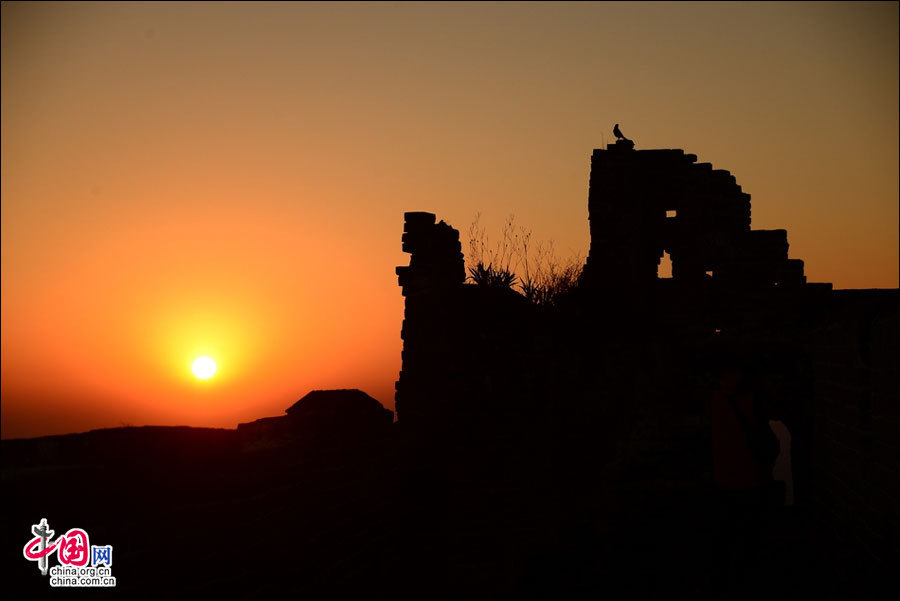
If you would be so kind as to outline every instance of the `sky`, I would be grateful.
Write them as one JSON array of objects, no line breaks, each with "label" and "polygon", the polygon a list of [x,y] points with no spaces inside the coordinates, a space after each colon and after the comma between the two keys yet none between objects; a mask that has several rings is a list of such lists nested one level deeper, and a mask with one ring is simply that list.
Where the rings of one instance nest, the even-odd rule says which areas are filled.
[{"label": "sky", "polygon": [[[587,193],[591,151],[612,141],[615,122],[640,148],[680,148],[733,173],[752,198],[754,229],[787,228],[791,257],[804,259],[809,281],[833,282],[836,288],[898,287],[898,3],[440,3],[436,4],[146,3],[2,3],[2,435],[4,439],[127,425],[159,424],[228,427],[282,411],[313,388],[362,388],[391,409],[400,360],[403,301],[393,267],[409,263],[400,246],[404,211],[427,210],[464,232],[479,214],[482,227],[497,234],[508,215],[564,255],[585,256],[588,248]],[[215,358],[219,371],[207,381],[194,378],[189,365],[200,354]]]}]

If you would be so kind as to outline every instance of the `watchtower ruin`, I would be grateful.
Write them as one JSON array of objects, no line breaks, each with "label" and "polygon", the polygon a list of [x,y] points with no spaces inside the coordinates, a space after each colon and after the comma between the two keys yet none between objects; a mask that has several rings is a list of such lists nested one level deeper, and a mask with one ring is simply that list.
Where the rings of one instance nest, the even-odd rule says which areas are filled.
[{"label": "watchtower ruin", "polygon": [[[402,249],[411,254],[410,265],[396,268],[407,304],[403,326],[403,365],[395,392],[399,427],[424,434],[422,448],[436,447],[434,433],[448,434],[439,446],[447,452],[466,445],[519,457],[529,456],[532,466],[547,461],[547,480],[571,488],[566,498],[584,499],[585,507],[603,503],[603,487],[584,477],[628,447],[628,474],[665,473],[676,497],[690,489],[700,504],[711,464],[704,403],[722,349],[737,349],[756,369],[782,381],[787,409],[783,419],[792,436],[795,500],[815,511],[854,546],[861,515],[868,520],[863,548],[880,562],[896,557],[898,534],[896,515],[897,427],[899,412],[898,290],[832,290],[831,284],[807,283],[803,261],[790,256],[786,229],[753,230],[750,197],[731,174],[680,150],[635,150],[632,142],[621,140],[591,154],[589,201],[590,250],[579,285],[551,310],[533,305],[515,291],[466,283],[458,231],[426,212],[406,213]],[[659,264],[666,252],[672,259],[672,277],[660,278]],[[665,500],[667,493],[656,487],[647,498]],[[508,451],[496,451],[502,440],[517,440]],[[605,478],[613,478],[617,468],[604,468]]]},{"label": "watchtower ruin", "polygon": [[729,286],[756,288],[775,286],[797,287],[806,283],[802,260],[788,258],[787,230],[751,230],[751,195],[745,193],[728,170],[714,169],[710,163],[697,163],[697,157],[682,150],[635,150],[618,142],[593,151],[591,162],[589,209],[591,245],[584,273],[585,283],[599,289],[618,289],[642,295],[657,277],[660,260],[665,251],[671,256],[673,279],[683,282],[717,281]]}]

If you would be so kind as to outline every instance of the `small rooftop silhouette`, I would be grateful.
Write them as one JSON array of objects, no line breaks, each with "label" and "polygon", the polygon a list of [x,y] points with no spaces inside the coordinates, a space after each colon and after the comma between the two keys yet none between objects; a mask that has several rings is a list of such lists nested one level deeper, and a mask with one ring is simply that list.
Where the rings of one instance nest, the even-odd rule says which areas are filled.
[{"label": "small rooftop silhouette", "polygon": [[313,390],[285,410],[287,415],[293,418],[302,418],[327,415],[339,415],[346,416],[350,415],[388,417],[392,418],[393,413],[382,406],[380,402],[359,389],[335,389],[331,390]]}]

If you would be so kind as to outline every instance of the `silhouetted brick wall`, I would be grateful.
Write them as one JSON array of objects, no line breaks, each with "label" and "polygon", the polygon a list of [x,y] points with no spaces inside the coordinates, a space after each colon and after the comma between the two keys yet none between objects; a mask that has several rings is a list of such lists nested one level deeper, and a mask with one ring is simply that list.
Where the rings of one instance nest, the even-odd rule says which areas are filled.
[{"label": "silhouetted brick wall", "polygon": [[[428,213],[406,213],[402,249],[411,254],[410,265],[396,268],[407,304],[403,326],[403,365],[397,385],[396,404],[400,425],[444,424],[472,442],[479,427],[496,447],[504,437],[519,437],[518,450],[545,448],[551,477],[582,504],[571,515],[585,515],[600,503],[628,504],[627,497],[604,501],[615,477],[630,482],[666,482],[681,499],[698,499],[712,463],[703,433],[705,404],[717,352],[727,346],[759,359],[759,367],[783,380],[785,423],[791,431],[795,500],[846,539],[848,557],[880,564],[897,559],[900,408],[898,389],[898,291],[832,291],[830,284],[807,283],[801,260],[789,258],[787,230],[751,230],[750,198],[729,174],[678,150],[636,151],[616,144],[593,152],[589,199],[591,247],[580,286],[553,309],[538,308],[513,291],[467,284],[458,231]],[[664,250],[673,258],[673,279],[658,279],[658,265]]]},{"label": "silhouetted brick wall", "polygon": [[632,150],[628,145],[612,144],[606,149],[593,151],[589,196],[591,246],[585,269],[585,282],[601,288],[618,288],[626,286],[640,296],[656,278],[661,257],[667,251],[672,259],[672,274],[675,279],[697,281],[709,278],[744,286],[796,285],[805,283],[802,260],[788,260],[787,232],[783,230],[752,230],[750,197],[727,170],[714,170],[709,163],[696,163],[697,157],[682,150]]},{"label": "silhouetted brick wall", "polygon": [[403,367],[396,385],[396,407],[398,418],[411,423],[448,413],[449,406],[457,401],[455,391],[459,376],[458,357],[461,350],[456,328],[458,321],[456,306],[459,302],[459,290],[465,279],[465,271],[458,231],[443,222],[435,223],[435,214],[420,212],[407,212],[404,216],[403,251],[411,254],[409,267],[397,267],[396,272],[406,300],[403,325],[401,330]]},{"label": "silhouetted brick wall", "polygon": [[834,291],[822,324],[811,329],[809,340],[812,383],[809,502],[821,521],[834,529],[849,547],[855,547],[866,557],[883,566],[896,566],[900,558],[900,368],[900,332],[897,309],[899,296],[896,290]]}]

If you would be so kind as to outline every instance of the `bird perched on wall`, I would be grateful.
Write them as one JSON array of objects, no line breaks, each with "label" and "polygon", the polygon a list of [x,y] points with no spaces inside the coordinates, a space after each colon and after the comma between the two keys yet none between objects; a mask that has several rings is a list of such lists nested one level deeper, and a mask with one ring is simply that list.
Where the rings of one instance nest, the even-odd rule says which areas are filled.
[{"label": "bird perched on wall", "polygon": [[625,137],[619,128],[619,124],[615,124],[613,132],[617,139],[616,141],[615,148],[620,149],[625,149],[634,150],[634,142]]}]

